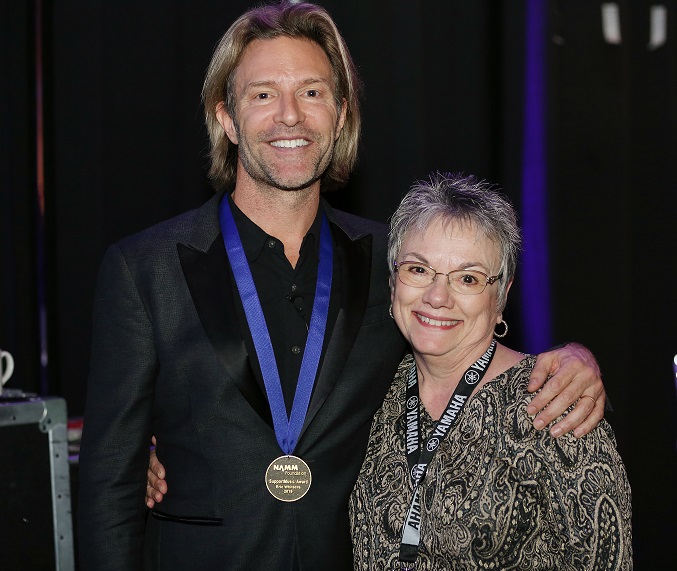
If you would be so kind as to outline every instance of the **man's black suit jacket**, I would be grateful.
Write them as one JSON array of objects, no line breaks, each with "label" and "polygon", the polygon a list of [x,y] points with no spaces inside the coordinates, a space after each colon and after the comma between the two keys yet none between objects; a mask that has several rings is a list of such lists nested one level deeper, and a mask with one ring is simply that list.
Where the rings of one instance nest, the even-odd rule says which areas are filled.
[{"label": "man's black suit jacket", "polygon": [[[296,451],[311,467],[313,483],[307,495],[293,504],[275,500],[267,491],[263,479],[268,464],[281,453],[274,434],[267,401],[252,370],[247,350],[248,336],[220,232],[217,212],[221,193],[199,208],[126,239],[108,249],[102,264],[95,298],[93,347],[81,452],[78,527],[82,571],[112,569],[289,570],[295,560],[302,570],[345,570],[353,568],[348,522],[348,498],[364,457],[372,416],[383,398],[406,346],[388,312],[389,302],[385,226],[334,210],[323,202],[331,225],[335,256],[334,280],[340,280],[341,307],[332,329]],[[149,516],[144,501],[150,434],[158,437],[158,455],[167,469],[168,494]]]}]

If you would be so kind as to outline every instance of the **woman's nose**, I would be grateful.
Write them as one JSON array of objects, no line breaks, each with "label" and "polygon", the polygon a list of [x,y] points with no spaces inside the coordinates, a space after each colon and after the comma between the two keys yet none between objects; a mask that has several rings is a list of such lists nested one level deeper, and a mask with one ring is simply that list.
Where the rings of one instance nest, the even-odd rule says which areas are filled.
[{"label": "woman's nose", "polygon": [[453,299],[454,293],[451,288],[448,281],[448,276],[444,275],[438,274],[435,279],[426,289],[423,298],[425,302],[429,303],[434,307],[453,305],[454,301]]}]

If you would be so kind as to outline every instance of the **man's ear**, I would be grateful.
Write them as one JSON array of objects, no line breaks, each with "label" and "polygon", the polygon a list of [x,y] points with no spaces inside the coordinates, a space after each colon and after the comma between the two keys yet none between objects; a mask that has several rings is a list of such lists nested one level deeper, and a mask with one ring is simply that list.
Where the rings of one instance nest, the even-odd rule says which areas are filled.
[{"label": "man's ear", "polygon": [[231,143],[237,146],[238,142],[237,131],[235,127],[235,123],[233,119],[226,109],[225,102],[221,100],[217,105],[215,110],[217,119],[219,123],[223,128]]},{"label": "man's ear", "polygon": [[343,129],[347,113],[347,102],[344,97],[338,120],[338,125],[336,137],[337,141]]}]

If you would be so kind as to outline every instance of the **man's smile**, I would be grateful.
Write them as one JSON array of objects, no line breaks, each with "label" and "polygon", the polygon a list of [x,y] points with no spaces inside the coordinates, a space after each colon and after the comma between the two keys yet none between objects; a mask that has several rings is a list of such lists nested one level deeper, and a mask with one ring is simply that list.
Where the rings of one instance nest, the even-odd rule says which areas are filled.
[{"label": "man's smile", "polygon": [[281,140],[272,141],[270,144],[275,147],[286,148],[295,148],[309,145],[309,141],[302,139],[283,139]]}]

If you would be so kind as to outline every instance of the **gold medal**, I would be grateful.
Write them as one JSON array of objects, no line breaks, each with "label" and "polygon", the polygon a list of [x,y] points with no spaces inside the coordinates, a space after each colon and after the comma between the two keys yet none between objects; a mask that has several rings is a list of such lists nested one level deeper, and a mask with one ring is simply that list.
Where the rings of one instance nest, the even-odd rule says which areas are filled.
[{"label": "gold medal", "polygon": [[310,468],[306,462],[296,456],[286,455],[278,458],[273,461],[266,470],[265,479],[266,486],[271,495],[280,501],[291,502],[299,500],[308,492],[312,480]]}]

